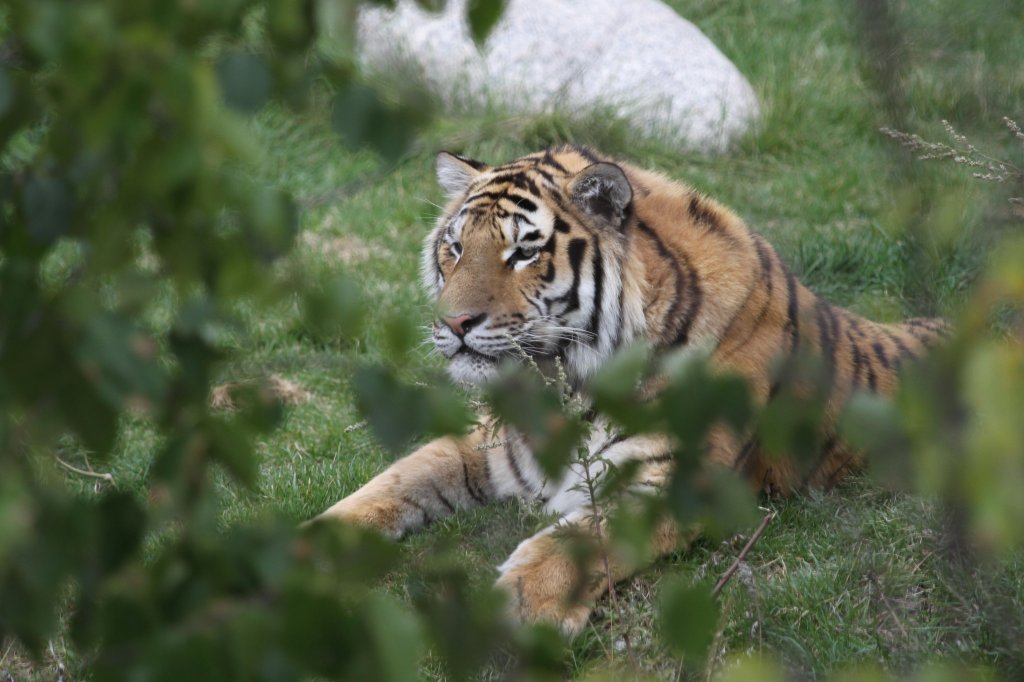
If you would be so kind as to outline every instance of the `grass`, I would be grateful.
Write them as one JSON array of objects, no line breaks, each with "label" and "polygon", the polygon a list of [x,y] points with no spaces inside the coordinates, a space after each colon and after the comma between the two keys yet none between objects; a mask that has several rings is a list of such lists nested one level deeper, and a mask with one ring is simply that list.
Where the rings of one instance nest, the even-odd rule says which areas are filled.
[{"label": "grass", "polygon": [[[274,513],[299,522],[326,508],[383,469],[392,457],[373,441],[354,406],[350,377],[356,363],[389,357],[385,322],[397,316],[426,324],[430,309],[417,283],[418,252],[441,198],[432,171],[433,150],[445,147],[497,162],[561,140],[585,143],[680,178],[729,205],[772,242],[806,284],[839,304],[881,319],[956,309],[985,257],[985,244],[1007,223],[1002,202],[958,167],[918,165],[908,171],[899,150],[876,129],[893,123],[871,82],[854,11],[838,0],[671,0],[670,4],[700,27],[747,75],[762,101],[763,125],[728,154],[716,159],[690,155],[652,141],[633,138],[614,120],[569,121],[557,116],[508,120],[496,112],[439,119],[422,132],[412,155],[384,173],[372,153],[347,151],[329,129],[325,112],[300,119],[272,108],[255,117],[251,131],[265,152],[257,177],[295,193],[303,209],[302,233],[289,265],[319,276],[343,272],[359,280],[374,313],[364,342],[317,345],[304,333],[297,303],[284,303],[269,318],[240,309],[248,333],[237,339],[241,360],[224,369],[224,382],[278,374],[305,390],[277,432],[260,444],[261,484],[249,494],[225,484],[224,524]],[[1024,656],[1019,639],[1024,631],[1024,558],[1018,553],[993,566],[956,566],[943,558],[942,515],[933,505],[914,496],[886,492],[865,480],[855,480],[833,493],[772,502],[779,515],[725,591],[718,635],[708,662],[678,662],[662,648],[652,630],[659,584],[666,576],[718,576],[738,553],[738,543],[702,541],[688,551],[664,559],[620,588],[618,615],[603,601],[589,629],[571,644],[572,677],[598,671],[632,670],[623,648],[627,633],[643,673],[700,680],[743,652],[769,652],[803,679],[818,679],[832,672],[868,663],[901,674],[935,658],[992,665],[1008,678],[1024,675]],[[907,45],[903,89],[907,102],[905,125],[926,136],[940,137],[943,117],[1000,153],[1013,153],[1000,131],[1000,117],[1024,114],[1024,11],[1012,0],[906,0],[893,3]],[[401,594],[421,556],[437,545],[450,544],[480,585],[494,580],[493,568],[524,538],[548,522],[537,511],[516,502],[446,520],[403,543],[406,566],[390,583]],[[111,471],[119,487],[141,491],[158,442],[143,422],[126,423]],[[407,362],[413,376],[441,365],[422,347]],[[932,207],[923,232],[907,231],[912,206]]]}]

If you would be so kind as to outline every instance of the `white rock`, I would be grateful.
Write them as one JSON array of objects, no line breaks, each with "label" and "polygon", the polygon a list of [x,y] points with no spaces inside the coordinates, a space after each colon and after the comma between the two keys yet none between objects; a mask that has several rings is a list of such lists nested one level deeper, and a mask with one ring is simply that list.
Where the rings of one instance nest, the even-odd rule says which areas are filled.
[{"label": "white rock", "polygon": [[578,116],[594,110],[615,112],[641,131],[704,152],[722,151],[756,122],[759,107],[750,85],[733,65],[699,29],[657,0],[509,0],[501,20],[480,51],[472,41],[464,18],[466,0],[449,0],[445,11],[435,14],[422,10],[411,0],[399,0],[396,10],[366,7],[359,17],[359,48],[364,67],[371,73],[400,73],[416,79],[451,108],[497,104],[517,114],[560,112]]}]

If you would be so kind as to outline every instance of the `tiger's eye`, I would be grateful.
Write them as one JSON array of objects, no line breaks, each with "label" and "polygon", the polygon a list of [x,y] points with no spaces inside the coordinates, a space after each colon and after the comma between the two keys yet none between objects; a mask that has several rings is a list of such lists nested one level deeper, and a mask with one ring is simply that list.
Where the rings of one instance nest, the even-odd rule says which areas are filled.
[{"label": "tiger's eye", "polygon": [[510,264],[531,259],[539,252],[540,247],[530,246],[532,247],[518,247],[510,256],[508,260]]}]

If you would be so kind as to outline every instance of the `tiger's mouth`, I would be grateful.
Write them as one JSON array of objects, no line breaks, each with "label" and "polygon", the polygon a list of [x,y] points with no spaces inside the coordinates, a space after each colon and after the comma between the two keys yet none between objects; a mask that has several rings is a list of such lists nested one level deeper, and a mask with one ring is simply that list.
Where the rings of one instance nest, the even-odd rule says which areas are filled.
[{"label": "tiger's mouth", "polygon": [[497,376],[500,358],[482,353],[463,344],[448,360],[448,374],[457,382],[476,385],[483,384]]},{"label": "tiger's mouth", "polygon": [[474,356],[483,359],[493,361],[497,361],[498,358],[477,351],[464,344],[453,354],[452,359],[460,355],[466,355],[472,357]]}]

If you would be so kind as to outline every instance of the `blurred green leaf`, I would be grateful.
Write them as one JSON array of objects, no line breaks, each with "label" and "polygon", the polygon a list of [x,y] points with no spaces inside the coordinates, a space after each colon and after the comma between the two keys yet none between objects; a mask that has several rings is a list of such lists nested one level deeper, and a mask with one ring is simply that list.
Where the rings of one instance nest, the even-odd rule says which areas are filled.
[{"label": "blurred green leaf", "polygon": [[364,602],[364,608],[379,663],[380,675],[377,679],[392,682],[414,681],[418,679],[418,668],[423,651],[422,638],[419,623],[400,605],[393,598],[375,591]]},{"label": "blurred green leaf", "polygon": [[[670,368],[670,382],[659,395],[660,424],[683,445],[678,454],[697,453],[696,445],[701,443],[711,428],[716,425],[728,426],[735,432],[742,432],[752,417],[753,411],[746,382],[737,376],[712,373],[705,358],[684,358],[683,362]],[[677,457],[679,463],[694,464],[691,460],[682,461]]]},{"label": "blurred green leaf", "polygon": [[399,311],[385,318],[383,328],[383,346],[389,361],[397,365],[403,364],[412,348],[419,343],[421,333],[417,320],[413,318],[405,311]]},{"label": "blurred green leaf", "polygon": [[692,585],[678,579],[666,582],[660,593],[660,632],[667,645],[677,655],[697,661],[703,661],[713,640],[719,617],[719,607],[708,586],[703,584]]},{"label": "blurred green leaf", "polygon": [[418,5],[426,11],[435,13],[443,10],[447,4],[447,0],[415,0],[417,5]]},{"label": "blurred green leaf", "polygon": [[321,287],[307,291],[303,303],[303,317],[305,325],[320,340],[339,338],[349,341],[359,338],[363,331],[369,312],[366,302],[359,287],[351,278],[341,275],[328,280]]},{"label": "blurred green leaf", "polygon": [[148,411],[154,406],[161,404],[167,389],[167,379],[164,368],[160,365],[155,341],[137,328],[121,315],[99,313],[86,318],[76,353],[76,358],[84,375],[94,383],[99,394],[114,408],[121,410],[127,407]]},{"label": "blurred green leaf", "polygon": [[216,66],[216,70],[221,91],[227,105],[243,113],[249,114],[258,111],[269,101],[272,85],[271,73],[263,57],[257,54],[244,52],[232,52],[221,57]]},{"label": "blurred green leaf", "polygon": [[892,488],[905,488],[910,486],[913,480],[913,462],[910,454],[911,446],[906,433],[900,424],[896,407],[891,400],[870,393],[856,393],[845,405],[839,421],[839,433],[843,441],[867,454],[871,473],[879,481]]},{"label": "blurred green leaf", "polygon": [[377,151],[386,161],[394,161],[401,157],[410,146],[416,130],[423,118],[423,113],[414,113],[411,109],[394,107],[383,104],[375,90],[365,85],[355,83],[341,90],[335,99],[332,118],[334,127],[350,147],[359,148],[368,145]]},{"label": "blurred green leaf", "polygon": [[702,527],[710,538],[727,538],[740,530],[753,527],[759,519],[757,497],[749,481],[728,470],[712,471],[701,480],[700,495],[702,510]]},{"label": "blurred green leaf", "polygon": [[32,174],[27,180],[22,191],[22,208],[29,232],[38,242],[49,243],[70,231],[74,207],[73,196],[69,187],[63,182],[57,179]]},{"label": "blurred green leaf", "polygon": [[0,117],[4,116],[8,111],[14,99],[14,86],[6,68],[0,67]]},{"label": "blurred green leaf", "polygon": [[790,678],[782,667],[768,657],[752,656],[745,656],[726,665],[721,674],[715,678],[717,682],[790,682]]},{"label": "blurred green leaf", "polygon": [[479,45],[483,44],[500,19],[508,0],[470,0],[467,6],[467,18],[473,40]]},{"label": "blurred green leaf", "polygon": [[464,569],[443,557],[434,556],[422,565],[409,589],[413,601],[423,618],[425,630],[445,664],[448,679],[457,680],[478,679],[478,670],[498,648],[508,641],[504,631],[504,596],[490,587],[473,587]]},{"label": "blurred green leaf", "polygon": [[297,51],[309,47],[316,35],[316,2],[312,0],[269,0],[266,4],[267,18],[266,24],[269,36],[276,46],[285,50]]},{"label": "blurred green leaf", "polygon": [[657,421],[657,411],[652,407],[651,400],[640,399],[641,381],[646,377],[651,359],[650,349],[641,344],[633,344],[613,356],[594,376],[591,380],[589,389],[596,408],[627,430],[633,432],[639,432],[653,429]]},{"label": "blurred green leaf", "polygon": [[236,422],[230,422],[216,419],[210,421],[205,429],[209,457],[222,464],[229,473],[240,483],[250,488],[255,487],[259,470],[258,462],[255,458],[248,437],[249,431]]},{"label": "blurred green leaf", "polygon": [[365,366],[357,369],[353,378],[357,401],[360,411],[367,419],[375,435],[384,446],[393,452],[400,452],[413,437],[432,435],[462,434],[475,418],[455,392],[443,385],[409,385],[403,382],[389,369],[379,366]]},{"label": "blurred green leaf", "polygon": [[507,368],[499,379],[489,384],[486,390],[486,399],[496,415],[512,426],[526,438],[541,469],[546,475],[554,477],[560,473],[576,453],[576,448],[587,430],[578,417],[563,410],[559,394],[555,388],[544,383],[535,373],[511,366]]},{"label": "blurred green leaf", "polygon": [[106,494],[99,500],[96,521],[99,532],[98,553],[101,574],[108,574],[116,570],[134,557],[140,547],[145,529],[145,513],[135,498],[128,493],[115,491]]}]

